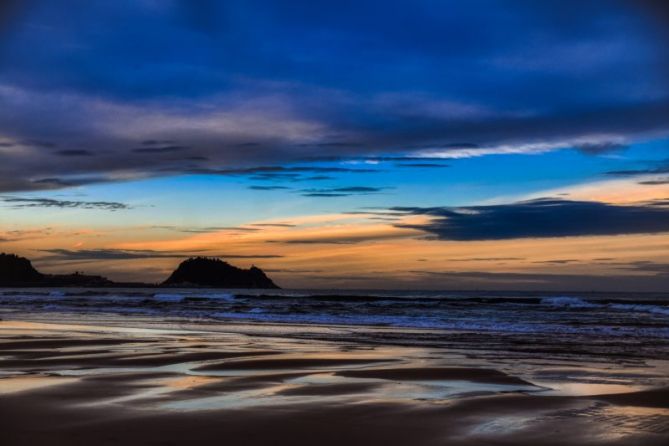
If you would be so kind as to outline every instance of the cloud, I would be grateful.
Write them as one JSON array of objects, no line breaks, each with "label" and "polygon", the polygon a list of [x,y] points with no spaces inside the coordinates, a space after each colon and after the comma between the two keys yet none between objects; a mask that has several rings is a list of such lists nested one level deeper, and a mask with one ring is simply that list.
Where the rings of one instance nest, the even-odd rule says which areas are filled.
[{"label": "cloud", "polygon": [[300,191],[302,196],[309,197],[342,197],[356,195],[367,195],[381,192],[388,189],[387,187],[379,187],[357,186],[351,186],[349,187],[341,187],[325,189],[307,189]]},{"label": "cloud", "polygon": [[61,150],[54,153],[57,155],[67,157],[92,156],[94,155],[91,151],[87,150],[79,149],[72,149],[70,150]]},{"label": "cloud", "polygon": [[274,240],[270,240],[266,242],[271,243],[278,243],[291,245],[294,244],[300,245],[302,244],[306,245],[317,244],[333,244],[337,245],[342,244],[352,244],[361,243],[369,240],[366,238],[360,238],[338,237],[328,238],[324,237],[322,238],[316,238],[312,239],[306,238],[297,239],[281,240],[280,241]]},{"label": "cloud", "polygon": [[[364,0],[331,6],[299,0],[292,15],[275,2],[263,0],[233,1],[217,2],[83,2],[63,16],[62,7],[45,1],[33,9],[15,1],[2,2],[0,57],[0,135],[12,152],[2,151],[0,191],[26,191],[70,186],[66,181],[49,185],[32,182],[34,178],[66,178],[79,175],[98,176],[106,181],[183,174],[254,175],[233,171],[255,166],[295,164],[309,157],[329,157],[333,159],[413,156],[455,158],[517,153],[538,153],[576,147],[586,153],[602,154],[617,144],[627,144],[669,133],[669,80],[664,7],[657,0],[607,2],[606,7],[595,1],[487,2],[485,9],[472,2],[418,0],[414,8],[396,2],[380,11],[376,2]],[[270,181],[305,179],[307,171],[256,171],[256,179]],[[174,157],[186,146],[196,155],[200,171]],[[62,149],[59,161],[50,150],[54,146]],[[47,141],[50,147],[28,142]]]},{"label": "cloud", "polygon": [[248,187],[249,189],[254,190],[266,191],[277,190],[287,190],[291,188],[284,186],[267,186],[253,185]]},{"label": "cloud", "polygon": [[105,182],[110,180],[103,177],[72,177],[70,178],[43,178],[32,180],[31,184],[47,189],[54,189],[66,187],[74,187]]},{"label": "cloud", "polygon": [[42,239],[47,238],[53,236],[54,232],[52,228],[48,227],[36,229],[18,229],[14,230],[4,231],[0,236],[4,242],[12,242],[28,240]]},{"label": "cloud", "polygon": [[491,261],[506,261],[523,260],[527,260],[522,257],[476,257],[474,258],[452,258],[447,260],[450,262],[470,262]]},{"label": "cloud", "polygon": [[267,243],[271,243],[291,245],[311,245],[322,244],[345,245],[381,241],[394,240],[412,238],[416,234],[403,231],[399,231],[390,227],[379,230],[375,229],[365,229],[363,226],[359,232],[354,230],[342,232],[324,232],[316,234],[300,234],[300,232],[294,232],[295,236],[288,238],[272,240],[267,240]]},{"label": "cloud", "polygon": [[369,220],[388,221],[397,221],[401,219],[400,217],[382,216],[371,216],[366,218]]},{"label": "cloud", "polygon": [[[3,153],[3,164],[0,168],[0,191],[41,190],[55,187],[32,182],[34,178],[67,178],[71,176],[98,176],[110,182],[120,179],[187,174],[247,175],[257,174],[276,177],[280,174],[300,175],[327,172],[345,172],[349,170],[301,167],[286,171],[262,166],[264,162],[286,161],[300,157],[300,153],[291,154],[294,148],[293,141],[314,139],[321,125],[301,121],[275,99],[220,99],[192,100],[169,105],[161,103],[132,103],[86,96],[79,93],[51,91],[38,91],[4,85],[0,75],[0,100],[4,106],[0,111],[0,135],[8,134],[8,150],[0,149]],[[29,146],[19,142],[28,138],[53,138],[69,154],[89,152],[96,156],[62,156],[63,162],[43,155],[54,153],[42,147]],[[144,140],[152,143],[135,148],[136,157],[125,156],[129,147],[138,137],[171,134],[179,138],[151,138]],[[263,146],[241,150],[235,146],[247,134],[263,139]],[[198,163],[197,167],[183,162],[183,158],[175,158],[175,154],[184,152],[188,148],[192,149]],[[54,119],[35,121],[27,118],[51,113]],[[171,140],[187,141],[183,144],[157,144]],[[141,154],[153,156],[150,164]],[[222,165],[236,167],[221,170]],[[219,104],[210,107],[210,101]]]},{"label": "cloud", "polygon": [[601,142],[591,143],[587,143],[576,146],[576,149],[587,155],[600,155],[607,154],[624,150],[627,148],[627,145],[615,142],[607,141],[603,141]]},{"label": "cloud", "polygon": [[537,261],[532,263],[539,264],[546,264],[561,265],[575,263],[580,263],[580,261],[575,259],[554,259],[556,260]]},{"label": "cloud", "polygon": [[450,167],[450,166],[446,164],[426,163],[406,163],[404,164],[397,164],[398,167],[413,168],[443,168]]},{"label": "cloud", "polygon": [[300,274],[323,273],[328,271],[317,269],[287,269],[283,268],[285,269],[265,269],[264,271],[267,273],[275,273],[296,274]]},{"label": "cloud", "polygon": [[156,146],[135,148],[131,151],[137,154],[155,154],[168,153],[186,150],[189,147],[177,145],[166,145],[164,146]]},{"label": "cloud", "polygon": [[22,145],[37,147],[42,148],[53,148],[57,147],[58,144],[54,142],[41,140],[29,139],[21,142]]},{"label": "cloud", "polygon": [[355,194],[336,193],[314,192],[308,192],[310,193],[306,193],[302,194],[302,196],[309,197],[321,197],[325,198],[332,197],[347,197]]},{"label": "cloud", "polygon": [[147,250],[126,250],[104,249],[82,250],[54,249],[40,250],[51,255],[41,258],[45,260],[124,260],[154,258],[176,258],[187,257],[188,253],[169,253]]},{"label": "cloud", "polygon": [[343,187],[328,189],[328,191],[336,192],[351,193],[371,193],[383,191],[388,188],[373,187],[359,186],[353,186],[351,187]]},{"label": "cloud", "polygon": [[188,232],[201,232],[224,231],[247,232],[255,232],[261,230],[258,228],[247,227],[241,226],[225,226],[221,227],[214,227],[202,228],[202,230],[191,230]]},{"label": "cloud", "polygon": [[23,2],[18,0],[3,0],[0,4],[0,35],[4,35],[5,33],[16,25],[17,18],[21,16],[24,11],[27,2]]},{"label": "cloud", "polygon": [[200,227],[191,227],[169,226],[153,226],[153,228],[159,229],[163,229],[186,233],[208,233],[224,231],[235,232],[256,232],[262,230],[256,227],[236,226],[222,226]]},{"label": "cloud", "polygon": [[318,175],[317,176],[303,177],[302,178],[303,181],[323,181],[332,180],[336,179],[336,178],[332,176]]},{"label": "cloud", "polygon": [[519,290],[560,291],[575,291],[579,290],[590,291],[594,289],[605,291],[649,291],[660,292],[669,286],[669,275],[663,273],[642,275],[636,274],[597,275],[593,274],[563,274],[524,272],[498,272],[476,271],[457,272],[443,271],[418,270],[410,272],[420,277],[422,283],[429,283],[430,287],[465,289]]},{"label": "cloud", "polygon": [[260,227],[274,227],[283,228],[294,227],[298,226],[296,224],[286,223],[255,223],[253,224],[249,224],[249,226]]},{"label": "cloud", "polygon": [[669,160],[661,160],[653,162],[651,166],[646,168],[640,169],[635,169],[621,170],[611,171],[607,172],[608,175],[628,177],[629,176],[653,175],[656,174],[669,174]]},{"label": "cloud", "polygon": [[261,173],[249,178],[256,181],[275,181],[279,182],[284,181],[289,182],[293,182],[302,180],[301,174],[293,173]]},{"label": "cloud", "polygon": [[191,172],[196,173],[200,173],[214,175],[247,176],[273,174],[271,175],[313,173],[374,173],[379,171],[375,169],[363,169],[339,167],[303,166],[260,166],[256,167],[231,169],[196,169]]},{"label": "cloud", "polygon": [[669,232],[669,207],[644,204],[621,206],[596,202],[560,200],[547,198],[508,204],[454,208],[440,207],[425,208],[417,207],[396,207],[390,209],[410,215],[418,215],[431,217],[431,221],[423,224],[396,224],[400,227],[422,230],[440,240],[455,240],[462,241],[583,236],[613,235]]},{"label": "cloud", "polygon": [[131,206],[120,202],[94,201],[56,200],[58,199],[37,198],[3,197],[0,197],[2,201],[10,204],[12,208],[56,208],[65,209],[69,208],[88,209],[96,209],[110,211],[126,210],[131,209]]},{"label": "cloud", "polygon": [[[118,260],[150,259],[157,258],[186,258],[197,254],[197,251],[181,252],[168,252],[149,250],[129,250],[107,249],[79,250],[57,249],[41,250],[51,255],[41,258],[41,260],[85,261]],[[261,258],[280,258],[280,255],[265,255],[261,254],[255,255],[225,254],[221,254],[214,257],[227,258],[235,258],[239,259],[246,258],[250,259]]]},{"label": "cloud", "polygon": [[[254,167],[231,169],[220,169],[200,168],[190,169],[188,173],[211,175],[234,176],[243,176],[256,181],[292,182],[301,181],[318,181],[335,179],[335,177],[324,175],[309,175],[315,173],[358,174],[377,173],[381,170],[364,168],[354,168],[329,166],[259,166]],[[281,188],[274,186],[250,186],[249,189],[256,190],[278,190]],[[289,189],[288,187],[280,187],[282,188]]]},{"label": "cloud", "polygon": [[645,272],[653,273],[657,275],[665,276],[669,277],[669,264],[665,263],[660,263],[648,261],[637,261],[627,265],[627,269]]},{"label": "cloud", "polygon": [[665,185],[669,184],[669,178],[665,178],[663,179],[642,181],[638,182],[638,184],[643,185]]},{"label": "cloud", "polygon": [[[486,145],[478,145],[462,147],[455,147],[451,145],[426,147],[419,149],[414,153],[428,159],[462,159],[496,155],[541,154],[564,149],[574,148],[588,155],[598,155],[624,149],[626,139],[623,135],[614,136],[607,134],[585,134],[577,136],[561,136],[548,137],[550,132],[545,132],[543,136],[537,135],[539,141],[507,143],[494,143]],[[669,114],[669,103],[664,111]],[[545,123],[544,125],[550,126],[554,123]],[[507,125],[514,126],[510,120]],[[532,125],[542,125],[536,122]]]},{"label": "cloud", "polygon": [[160,140],[148,139],[150,140],[145,140],[140,143],[145,146],[168,145],[173,145],[175,141],[171,140]]}]

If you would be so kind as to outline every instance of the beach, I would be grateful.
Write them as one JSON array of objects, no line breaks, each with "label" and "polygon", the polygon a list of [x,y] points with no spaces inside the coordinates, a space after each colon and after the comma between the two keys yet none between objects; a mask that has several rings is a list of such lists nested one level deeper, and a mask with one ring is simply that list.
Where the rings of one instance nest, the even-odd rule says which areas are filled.
[{"label": "beach", "polygon": [[669,0],[427,0],[371,1],[185,0],[95,1],[0,0],[0,446],[669,446]]},{"label": "beach", "polygon": [[666,360],[610,355],[590,356],[554,354],[548,351],[518,352],[482,349],[469,351],[451,347],[382,344],[334,337],[324,340],[304,333],[343,332],[354,327],[238,323],[212,324],[154,318],[100,316],[77,321],[62,313],[37,316],[8,314],[0,322],[0,433],[3,445],[164,445],[221,443],[251,445],[283,444],[364,445],[568,445],[663,445],[669,442],[669,368]]}]

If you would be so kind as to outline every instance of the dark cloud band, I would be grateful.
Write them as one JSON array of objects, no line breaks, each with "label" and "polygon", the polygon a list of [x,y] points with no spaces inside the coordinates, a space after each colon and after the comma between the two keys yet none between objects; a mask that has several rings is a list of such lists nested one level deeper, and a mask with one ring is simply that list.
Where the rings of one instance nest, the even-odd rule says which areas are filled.
[{"label": "dark cloud band", "polygon": [[669,232],[669,207],[656,205],[652,203],[622,206],[597,202],[575,201],[552,199],[540,199],[509,204],[455,208],[441,207],[424,208],[420,207],[395,207],[390,210],[411,215],[421,215],[431,217],[429,222],[422,224],[398,224],[395,226],[421,230],[441,240],[450,240],[463,241],[582,236],[596,236]]},{"label": "dark cloud band", "polygon": [[0,197],[3,202],[8,203],[15,208],[55,208],[66,209],[70,208],[89,209],[97,209],[101,210],[114,211],[131,209],[130,205],[119,202],[95,201],[85,201],[63,200],[40,198]]},{"label": "dark cloud band", "polygon": [[[197,254],[197,252],[169,252],[149,250],[126,250],[104,249],[82,250],[54,249],[42,250],[49,255],[40,260],[83,261],[120,260],[149,259],[160,258],[186,258]],[[278,258],[283,256],[277,255],[265,255],[261,254],[255,255],[248,255],[222,254],[216,256],[224,258],[246,258],[250,259],[261,258]]]}]

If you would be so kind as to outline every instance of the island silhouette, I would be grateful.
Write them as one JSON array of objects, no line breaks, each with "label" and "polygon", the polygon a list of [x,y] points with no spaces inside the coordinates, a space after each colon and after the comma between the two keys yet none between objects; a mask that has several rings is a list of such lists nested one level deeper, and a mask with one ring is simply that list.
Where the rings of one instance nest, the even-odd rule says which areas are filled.
[{"label": "island silhouette", "polygon": [[202,286],[220,288],[259,288],[274,289],[279,288],[261,269],[254,266],[248,269],[241,269],[216,258],[198,257],[184,260],[162,285],[182,287],[193,286]]},{"label": "island silhouette", "polygon": [[202,257],[190,258],[181,262],[166,280],[159,284],[155,284],[132,282],[114,282],[103,276],[95,275],[88,275],[77,272],[70,274],[44,274],[35,269],[32,264],[27,258],[12,254],[0,253],[0,286],[5,287],[176,287],[185,288],[196,287],[219,288],[243,288],[276,289],[280,288],[259,268],[252,266],[248,269],[238,268],[218,258]]}]

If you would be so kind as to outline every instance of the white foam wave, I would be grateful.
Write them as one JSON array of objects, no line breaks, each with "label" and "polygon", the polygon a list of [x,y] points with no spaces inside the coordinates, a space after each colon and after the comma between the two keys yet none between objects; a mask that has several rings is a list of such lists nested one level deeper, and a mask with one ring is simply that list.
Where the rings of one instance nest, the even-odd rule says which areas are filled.
[{"label": "white foam wave", "polygon": [[612,304],[610,307],[617,310],[638,312],[665,315],[669,316],[669,306],[665,307],[662,306],[648,305],[622,304]]},{"label": "white foam wave", "polygon": [[577,297],[565,296],[554,296],[552,297],[546,297],[541,300],[541,304],[555,307],[578,308],[596,308],[601,307],[601,305],[595,304],[582,299]]},{"label": "white foam wave", "polygon": [[180,302],[184,299],[185,295],[178,294],[156,293],[153,297],[156,300],[162,302]]}]

